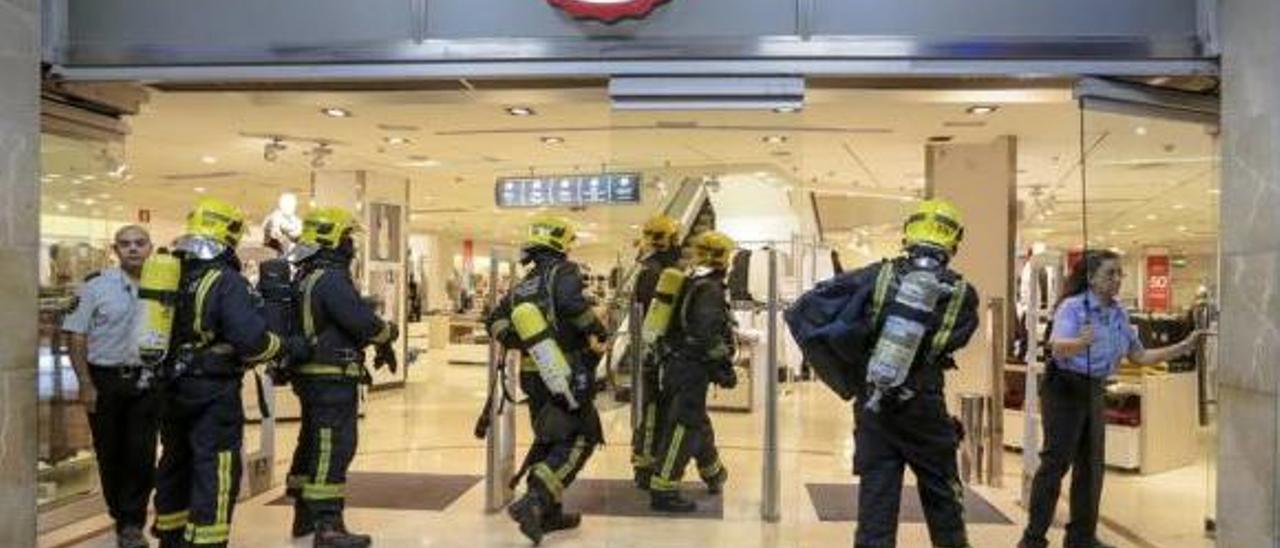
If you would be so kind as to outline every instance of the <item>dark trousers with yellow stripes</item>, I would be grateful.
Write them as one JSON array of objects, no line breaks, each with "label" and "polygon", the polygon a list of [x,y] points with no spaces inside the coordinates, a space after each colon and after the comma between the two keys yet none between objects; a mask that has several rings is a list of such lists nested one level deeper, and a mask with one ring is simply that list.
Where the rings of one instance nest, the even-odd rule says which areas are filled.
[{"label": "dark trousers with yellow stripes", "polygon": [[860,479],[855,547],[896,547],[899,505],[903,484],[904,467],[909,466],[917,480],[917,486],[933,547],[968,547],[964,521],[963,488],[959,480],[956,452],[959,441],[956,425],[948,413],[942,393],[923,392],[904,402],[886,402],[880,413],[865,410],[861,398],[857,405],[854,465]]},{"label": "dark trousers with yellow stripes", "polygon": [[541,432],[539,417],[550,411],[547,407],[561,405],[555,402],[551,393],[536,372],[523,371],[520,376],[521,390],[527,395],[531,421],[536,438],[525,460],[529,464],[527,484],[530,491],[537,494],[554,507],[558,508],[562,501],[563,493],[572,483],[593,453],[596,445],[600,442],[600,426],[598,414],[588,393],[578,398],[581,406],[578,410],[564,413],[567,423],[558,433]]},{"label": "dark trousers with yellow stripes", "polygon": [[635,469],[651,472],[654,468],[655,454],[659,426],[661,420],[659,416],[660,406],[660,378],[659,362],[650,354],[645,360],[642,372],[643,376],[642,389],[638,395],[643,403],[642,414],[633,433],[632,440],[632,464]]},{"label": "dark trousers with yellow stripes", "polygon": [[340,522],[344,506],[344,491],[348,469],[355,454],[358,436],[358,380],[349,378],[319,376],[315,377],[301,376],[293,379],[292,386],[301,403],[301,426],[287,481],[289,494],[303,503],[316,524]]},{"label": "dark trousers with yellow stripes", "polygon": [[677,490],[685,470],[691,459],[696,461],[700,477],[705,481],[709,481],[720,473],[723,467],[716,447],[714,431],[706,406],[706,398],[710,383],[709,375],[701,365],[689,363],[674,363],[663,380],[660,404],[662,424],[659,430],[659,444],[655,454],[655,465],[654,474],[650,481],[650,490],[657,492]]},{"label": "dark trousers with yellow stripes", "polygon": [[174,381],[163,396],[162,420],[160,429],[163,451],[158,470],[155,503],[157,515],[154,530],[163,547],[180,546],[226,546],[229,536],[232,516],[241,478],[241,453],[244,417],[241,398],[241,381],[239,377],[186,377]]}]

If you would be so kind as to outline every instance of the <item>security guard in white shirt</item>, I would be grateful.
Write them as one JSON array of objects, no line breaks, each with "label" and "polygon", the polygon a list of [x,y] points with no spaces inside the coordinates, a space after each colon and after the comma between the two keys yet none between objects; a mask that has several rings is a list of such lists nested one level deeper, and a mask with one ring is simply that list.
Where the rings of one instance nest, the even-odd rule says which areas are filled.
[{"label": "security guard in white shirt", "polygon": [[74,309],[64,320],[63,329],[70,333],[70,358],[78,379],[80,399],[87,411],[97,459],[103,495],[116,526],[118,547],[139,548],[149,546],[142,532],[147,516],[147,506],[153,489],[158,421],[158,404],[155,394],[140,377],[142,370],[134,331],[143,309],[138,300],[138,283],[143,263],[152,252],[149,233],[141,226],[129,225],[116,231],[113,248],[120,264],[89,276],[79,291]]}]

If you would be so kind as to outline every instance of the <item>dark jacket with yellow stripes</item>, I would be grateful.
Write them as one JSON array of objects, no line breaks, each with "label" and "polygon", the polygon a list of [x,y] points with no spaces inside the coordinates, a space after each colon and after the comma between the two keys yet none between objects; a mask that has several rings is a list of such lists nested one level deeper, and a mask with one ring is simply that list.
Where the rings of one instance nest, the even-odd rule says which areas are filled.
[{"label": "dark jacket with yellow stripes", "polygon": [[282,349],[282,339],[268,330],[265,320],[260,316],[248,282],[241,274],[239,262],[232,253],[228,252],[222,256],[209,261],[190,259],[184,261],[182,279],[175,320],[175,346],[191,352],[182,358],[193,362],[186,364],[190,373],[209,376],[238,376],[242,365],[258,363],[276,358]]},{"label": "dark jacket with yellow stripes", "polygon": [[505,296],[491,312],[486,320],[490,335],[510,348],[518,348],[522,346],[510,321],[511,313],[515,305],[524,302],[535,302],[543,312],[556,334],[556,342],[566,354],[576,353],[589,347],[588,337],[594,335],[601,338],[608,336],[606,329],[592,309],[592,304],[585,292],[586,287],[580,267],[563,254],[544,249],[536,251],[530,256],[534,266],[512,292]]},{"label": "dark jacket with yellow stripes", "polygon": [[731,367],[731,360],[734,348],[733,329],[734,324],[726,294],[725,271],[717,271],[689,277],[686,287],[677,303],[677,320],[661,343],[670,348],[677,360],[702,367],[704,372]]},{"label": "dark jacket with yellow stripes", "polygon": [[[349,260],[329,250],[323,250],[302,263],[298,273],[296,302],[299,316],[296,325],[314,350],[310,361],[316,364],[347,366],[354,364],[363,367],[364,360],[363,349],[370,344],[384,344],[393,336],[390,324],[379,318],[357,291],[350,273]],[[351,377],[363,372],[353,369]]]},{"label": "dark jacket with yellow stripes", "polygon": [[[936,304],[935,313],[918,350],[905,384],[920,392],[941,392],[944,385],[944,370],[956,368],[952,354],[967,345],[979,325],[977,292],[954,270],[946,269],[939,275],[939,280],[961,290],[954,293],[945,293]],[[869,287],[874,294],[866,302],[863,319],[873,325],[866,350],[867,358],[872,351],[886,316],[885,310],[895,297],[899,281],[912,268],[908,256],[901,256],[896,258],[869,265],[847,274],[851,285]],[[865,358],[861,371],[865,374]]]}]

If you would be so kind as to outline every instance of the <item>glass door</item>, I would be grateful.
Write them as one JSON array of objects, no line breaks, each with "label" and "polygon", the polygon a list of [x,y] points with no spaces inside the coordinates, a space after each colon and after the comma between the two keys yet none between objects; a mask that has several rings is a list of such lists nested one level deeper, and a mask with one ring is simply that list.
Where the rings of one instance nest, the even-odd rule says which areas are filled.
[{"label": "glass door", "polygon": [[[1214,329],[1216,320],[1220,235],[1218,230],[1219,156],[1217,97],[1096,80],[1080,81],[1075,92],[1081,103],[1082,213],[1078,245],[1083,248],[1111,250],[1120,256],[1125,276],[1118,296],[1145,346],[1150,349],[1177,343],[1195,329]],[[1158,545],[1177,545],[1213,532],[1217,439],[1215,396],[1214,337],[1193,355],[1146,367],[1123,362],[1110,380],[1106,395],[1106,460],[1109,470],[1127,471],[1106,477],[1101,512],[1103,524]]]}]

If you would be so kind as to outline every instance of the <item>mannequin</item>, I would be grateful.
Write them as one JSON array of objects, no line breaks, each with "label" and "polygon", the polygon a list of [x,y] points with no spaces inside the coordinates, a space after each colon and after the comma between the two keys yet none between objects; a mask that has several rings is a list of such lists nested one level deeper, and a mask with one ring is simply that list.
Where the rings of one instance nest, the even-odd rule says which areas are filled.
[{"label": "mannequin", "polygon": [[292,247],[301,233],[302,227],[302,221],[297,215],[297,197],[292,193],[282,193],[278,200],[277,208],[268,215],[263,225],[264,245],[269,248],[274,249],[282,255],[288,252]]}]

